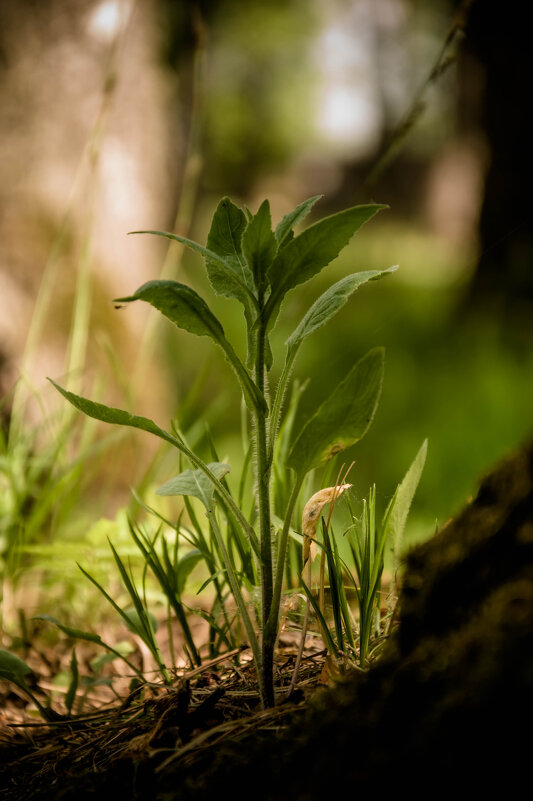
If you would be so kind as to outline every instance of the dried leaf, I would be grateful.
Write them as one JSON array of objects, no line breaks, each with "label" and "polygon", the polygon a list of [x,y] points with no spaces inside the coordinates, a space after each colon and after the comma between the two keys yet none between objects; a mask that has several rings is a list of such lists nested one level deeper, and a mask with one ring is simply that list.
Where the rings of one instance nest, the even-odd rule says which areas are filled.
[{"label": "dried leaf", "polygon": [[327,686],[333,685],[339,678],[341,674],[337,660],[332,655],[328,654],[326,658],[319,677],[319,684]]},{"label": "dried leaf", "polygon": [[351,484],[344,484],[322,489],[317,492],[309,499],[304,508],[302,518],[303,548],[303,558],[304,566],[310,556],[312,562],[316,554],[316,546],[314,542],[316,535],[316,526],[321,513],[325,505],[337,499],[344,491],[352,486]]}]

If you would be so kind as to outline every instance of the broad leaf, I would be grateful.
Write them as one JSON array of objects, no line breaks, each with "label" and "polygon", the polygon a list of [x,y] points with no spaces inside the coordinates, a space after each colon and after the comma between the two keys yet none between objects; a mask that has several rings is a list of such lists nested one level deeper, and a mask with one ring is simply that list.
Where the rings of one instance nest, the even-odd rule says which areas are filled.
[{"label": "broad leaf", "polygon": [[185,454],[189,460],[203,471],[215,486],[219,495],[223,499],[226,506],[230,508],[242,529],[250,539],[255,550],[258,550],[254,531],[244,517],[240,509],[234,502],[231,496],[206,466],[185,444],[177,435],[173,435],[162,429],[151,420],[147,418],[133,415],[125,411],[92,401],[65,390],[49,378],[48,379],[59,392],[76,408],[90,417],[108,423],[128,426],[149,432],[171,444]]},{"label": "broad leaf", "polygon": [[116,299],[119,303],[133,302],[139,300],[146,301],[156,308],[177,326],[191,333],[201,336],[208,336],[220,345],[225,338],[223,327],[219,321],[202,298],[191,288],[174,280],[154,280],[146,283],[136,290],[132,296]]},{"label": "broad leaf", "polygon": [[243,253],[242,244],[242,237],[247,223],[245,214],[226,196],[220,201],[213,217],[207,241],[207,249],[219,257],[219,262],[206,256],[206,267],[209,279],[216,293],[222,295],[238,299],[245,305],[245,310],[249,305],[251,292],[253,285],[252,275]]},{"label": "broad leaf", "polygon": [[77,395],[63,388],[56,383],[52,379],[48,378],[55,388],[76,408],[88,416],[107,423],[132,427],[149,432],[181,449],[185,449],[180,440],[163,430],[148,418],[137,416],[123,410],[98,403]]},{"label": "broad leaf", "polygon": [[266,320],[276,313],[286,293],[297,285],[308,280],[318,273],[338,255],[359,228],[385,206],[372,204],[357,206],[337,213],[318,221],[288,243],[284,248],[279,251],[269,270],[269,278],[272,289],[265,311]]},{"label": "broad leaf", "polygon": [[322,464],[339,452],[352,445],[362,438],[368,429],[375,413],[381,390],[383,375],[384,352],[382,348],[375,348],[367,353],[352,369],[345,378],[323,403],[311,419],[306,423],[292,446],[288,459],[288,466],[292,468],[301,480],[312,469]]},{"label": "broad leaf", "polygon": [[265,279],[267,271],[277,252],[277,244],[276,239],[271,229],[271,218],[269,201],[265,200],[248,224],[242,239],[243,252],[253,275],[255,286],[260,290],[265,284]]},{"label": "broad leaf", "polygon": [[209,265],[208,274],[211,282],[217,293],[226,295],[230,297],[245,298],[255,301],[252,293],[241,271],[236,269],[235,260],[227,256],[223,256],[216,252],[182,236],[168,232],[153,230],[130,231],[130,234],[150,234],[160,236],[183,244],[203,256]]},{"label": "broad leaf", "polygon": [[197,335],[209,337],[224,350],[227,358],[237,375],[247,402],[252,409],[259,407],[266,411],[266,402],[225,336],[223,327],[202,298],[190,287],[172,280],[154,280],[142,285],[132,296],[116,299],[119,303],[132,302],[138,300],[146,301],[156,308],[178,327]]},{"label": "broad leaf", "polygon": [[196,549],[193,549],[189,551],[180,559],[177,570],[177,587],[178,595],[182,594],[185,588],[186,583],[189,576],[196,566],[203,558],[203,557],[200,551]]},{"label": "broad leaf", "polygon": [[243,262],[241,239],[247,223],[245,214],[227,197],[223,197],[219,203],[213,217],[207,241],[207,248],[220,257],[227,263],[233,262],[245,271],[247,265]]},{"label": "broad leaf", "polygon": [[293,210],[284,216],[278,225],[275,234],[279,248],[285,245],[291,237],[293,228],[306,217],[315,203],[323,197],[323,195],[318,195],[310,198],[300,204]]},{"label": "broad leaf", "polygon": [[[186,470],[167,482],[157,490],[157,495],[168,496],[183,495],[195,497],[202,501],[206,509],[212,509],[214,502],[214,486],[200,469],[195,470]],[[223,477],[231,470],[230,466],[225,463],[216,462],[208,464],[208,467],[216,478],[220,480]]]},{"label": "broad leaf", "polygon": [[394,272],[398,268],[396,266],[380,271],[369,271],[356,273],[343,278],[327,289],[315,302],[310,308],[293,333],[285,343],[290,351],[297,349],[305,338],[329,321],[346,302],[349,298],[360,286],[369,281],[377,280]]}]

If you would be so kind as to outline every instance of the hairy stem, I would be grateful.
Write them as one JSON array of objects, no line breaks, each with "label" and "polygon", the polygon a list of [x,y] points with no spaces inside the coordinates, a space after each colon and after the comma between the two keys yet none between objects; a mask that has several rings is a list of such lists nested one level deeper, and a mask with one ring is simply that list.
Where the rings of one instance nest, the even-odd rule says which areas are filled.
[{"label": "hairy stem", "polygon": [[277,634],[279,613],[281,598],[283,579],[283,568],[285,563],[288,538],[292,515],[304,477],[298,476],[293,487],[285,515],[284,526],[279,539],[275,583],[270,611],[263,633],[263,639],[271,640],[274,645]]},{"label": "hairy stem", "polygon": [[[266,415],[260,407],[255,408],[255,437],[257,494],[261,564],[262,649],[260,678],[262,703],[264,708],[272,707],[275,701],[273,673],[273,665],[275,638],[266,626],[270,616],[273,598],[273,574],[270,505],[270,484],[271,460],[268,449]],[[265,359],[266,325],[262,323],[258,328],[255,371],[255,380],[260,393],[264,395],[265,381]]]}]

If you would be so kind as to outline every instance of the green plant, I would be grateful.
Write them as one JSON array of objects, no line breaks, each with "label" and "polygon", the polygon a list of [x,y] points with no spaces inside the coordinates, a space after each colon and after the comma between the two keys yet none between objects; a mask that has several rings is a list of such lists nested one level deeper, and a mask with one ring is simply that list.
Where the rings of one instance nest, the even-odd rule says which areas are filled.
[{"label": "green plant", "polygon": [[47,706],[43,706],[37,697],[36,694],[30,687],[27,680],[32,673],[31,669],[24,661],[14,654],[3,649],[0,649],[0,679],[11,682],[21,689],[33,702],[41,715],[46,720],[50,720],[56,717],[55,713]]},{"label": "green plant", "polygon": [[[287,292],[315,276],[338,255],[358,229],[384,207],[376,204],[353,207],[319,220],[295,237],[294,229],[310,211],[319,197],[312,197],[293,210],[272,230],[269,202],[265,200],[255,214],[240,209],[228,198],[223,198],[215,211],[206,247],[178,235],[157,231],[141,231],[181,242],[204,257],[210,283],[216,293],[241,302],[247,326],[245,361],[240,359],[216,316],[195,290],[175,280],[148,281],[133,294],[115,301],[122,304],[140,300],[150,303],[178,327],[198,336],[207,336],[222,349],[237,378],[252,423],[249,430],[254,474],[254,505],[250,514],[236,501],[224,477],[231,467],[217,461],[206,462],[191,450],[178,430],[166,431],[150,419],[96,403],[52,383],[70,403],[89,416],[110,423],[142,429],[173,445],[192,466],[161,487],[160,494],[192,496],[201,501],[257,666],[263,706],[268,707],[274,704],[273,656],[277,633],[288,537],[298,496],[309,473],[364,436],[372,420],[380,395],[383,372],[383,350],[375,347],[358,361],[308,421],[291,438],[284,465],[290,473],[290,485],[281,525],[277,525],[273,512],[272,477],[285,395],[296,356],[304,340],[331,319],[358,287],[391,273],[395,268],[356,273],[340,279],[316,300],[287,340],[285,361],[275,390],[271,396],[270,375],[274,361],[269,339]],[[261,590],[257,626],[242,589],[259,575]],[[222,530],[216,504],[222,508],[226,531]]]},{"label": "green plant", "polygon": [[375,485],[369,489],[368,499],[363,500],[363,509],[359,518],[352,513],[355,525],[347,533],[357,581],[354,580],[352,572],[347,572],[354,586],[359,610],[359,656],[360,666],[364,667],[369,651],[372,635],[377,639],[381,632],[381,585],[384,566],[386,545],[390,547],[392,558],[392,577],[389,595],[391,599],[397,594],[397,584],[398,558],[402,536],[411,504],[423,470],[427,449],[427,441],[424,441],[404,478],[397,488],[386,509],[380,525],[376,522],[376,490]]},{"label": "green plant", "polygon": [[[337,665],[342,667],[347,658],[352,664],[357,656],[360,668],[365,669],[370,654],[389,632],[398,590],[398,556],[408,513],[423,470],[427,449],[427,439],[421,447],[403,480],[398,486],[387,507],[380,527],[376,526],[376,487],[371,487],[368,498],[363,500],[361,516],[355,516],[350,498],[352,485],[345,482],[353,465],[338,476],[336,485],[315,492],[305,505],[302,516],[302,584],[306,599],[300,643],[288,695],[292,693],[296,682],[308,630],[310,607],[314,612],[326,647]],[[341,556],[332,525],[332,512],[337,501],[344,493],[354,523],[343,534],[348,537],[353,563],[352,569]],[[389,590],[386,618],[382,618],[382,583],[387,545],[392,559],[392,577]],[[318,593],[312,591],[312,562],[319,548],[321,554]],[[355,595],[358,617],[356,622],[349,603],[347,589],[352,589]],[[326,581],[325,570],[326,564],[331,614],[327,615],[325,600]],[[317,540],[316,529],[320,519],[323,540]],[[326,505],[330,508],[326,521],[322,515]],[[307,578],[303,577],[303,567],[307,567]]]},{"label": "green plant", "polygon": [[[327,561],[330,599],[335,632],[330,633],[325,619],[323,597],[318,605],[314,604],[325,639],[333,653],[338,656],[344,652],[346,643],[353,655],[357,652],[360,667],[365,668],[370,652],[388,632],[398,590],[398,556],[409,510],[424,467],[428,441],[424,441],[401,483],[397,487],[385,510],[381,523],[377,524],[375,484],[369,489],[368,498],[362,500],[362,512],[356,517],[349,493],[344,494],[354,522],[344,533],[348,540],[353,565],[349,566],[340,555],[335,536],[330,526],[331,514],[326,522],[322,518],[322,558]],[[382,616],[383,602],[382,584],[387,548],[389,552],[392,575],[388,592],[386,618]],[[358,617],[358,624],[354,625],[346,594],[346,580],[355,593]],[[335,488],[335,500],[348,485],[341,485]],[[321,590],[323,596],[323,579],[321,574]]]}]

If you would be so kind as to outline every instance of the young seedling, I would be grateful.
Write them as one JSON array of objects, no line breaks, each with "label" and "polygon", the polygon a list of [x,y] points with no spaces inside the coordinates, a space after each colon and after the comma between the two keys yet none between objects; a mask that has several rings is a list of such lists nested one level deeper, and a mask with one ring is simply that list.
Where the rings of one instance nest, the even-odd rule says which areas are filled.
[{"label": "young seedling", "polygon": [[386,509],[380,525],[377,521],[376,510],[376,486],[371,487],[367,498],[363,502],[363,512],[358,518],[351,512],[356,525],[348,533],[349,543],[354,566],[355,577],[348,571],[355,591],[359,610],[359,661],[361,667],[365,667],[371,644],[373,634],[379,635],[381,627],[381,584],[384,567],[385,551],[387,546],[391,548],[393,559],[393,577],[390,592],[391,596],[396,594],[398,559],[400,544],[410,507],[424,467],[427,450],[427,441],[425,439],[402,481],[398,486]]},{"label": "young seedling", "polygon": [[[318,491],[309,499],[304,507],[302,518],[302,533],[303,537],[302,552],[302,561],[303,569],[307,568],[307,582],[304,581],[304,586],[307,596],[300,642],[293,673],[287,696],[291,695],[294,689],[304,649],[309,619],[310,605],[312,601],[311,588],[312,564],[315,557],[317,548],[316,539],[316,528],[322,512],[325,506],[329,505],[330,509],[328,517],[328,521],[323,530],[325,536],[331,520],[332,512],[336,501],[345,490],[349,489],[353,485],[346,483],[341,483],[338,478],[336,485]],[[322,616],[318,619],[323,620],[323,595],[324,591],[323,572],[323,559],[321,559],[320,592],[320,601],[317,610]],[[328,640],[327,626],[323,626],[325,640]],[[344,475],[345,479],[349,473],[349,469]],[[322,550],[322,556],[326,553]]]},{"label": "young seedling", "polygon": [[[396,267],[351,274],[336,282],[315,301],[286,342],[285,360],[277,386],[271,390],[270,375],[273,364],[270,336],[287,293],[315,276],[341,252],[355,232],[385,206],[375,204],[352,207],[317,221],[297,236],[293,230],[308,214],[318,199],[318,195],[300,204],[272,230],[269,202],[265,200],[255,214],[237,207],[229,198],[223,198],[215,211],[206,247],[176,234],[158,231],[137,231],[162,236],[185,245],[204,257],[209,280],[214,292],[242,303],[246,326],[247,357],[242,361],[226,336],[222,324],[195,290],[175,280],[154,280],[143,285],[133,294],[115,301],[124,304],[140,300],[151,304],[178,327],[198,336],[206,336],[219,346],[233,369],[252,423],[249,434],[253,452],[255,513],[252,518],[234,498],[224,478],[230,466],[215,462],[207,463],[188,447],[180,433],[167,431],[148,418],[96,403],[55,385],[65,398],[84,413],[101,421],[143,429],[175,447],[192,467],[165,484],[161,491],[168,495],[195,496],[203,505],[257,666],[263,707],[271,707],[275,702],[273,666],[287,545],[293,513],[302,485],[310,472],[347,447],[361,439],[372,421],[380,394],[383,371],[383,349],[375,348],[358,361],[304,426],[292,438],[284,467],[291,472],[291,487],[281,527],[275,526],[272,492],[273,462],[287,387],[296,357],[304,340],[331,319],[361,285],[390,274]],[[232,545],[220,527],[219,512],[232,522],[231,532],[244,544],[260,576],[261,594],[259,632],[244,596],[241,574],[236,568]]]},{"label": "young seedling", "polygon": [[[393,564],[393,576],[389,593],[391,604],[397,592],[398,553],[409,510],[423,470],[427,449],[425,440],[404,478],[397,488],[387,507],[380,527],[376,521],[376,491],[374,485],[363,503],[362,514],[356,519],[347,494],[354,523],[347,532],[353,563],[352,570],[341,557],[331,525],[332,511],[337,500],[352,485],[345,483],[353,463],[344,474],[339,472],[336,485],[316,492],[305,505],[302,518],[303,560],[307,575],[302,581],[307,596],[300,645],[288,694],[292,693],[296,683],[308,626],[310,607],[314,609],[321,631],[323,640],[334,661],[345,657],[346,651],[355,659],[357,639],[359,668],[366,668],[369,654],[388,632],[393,609],[388,610],[387,619],[381,616],[381,590],[385,561],[385,548],[391,548]],[[321,555],[318,602],[311,590],[311,565],[319,546]],[[352,585],[358,605],[358,624],[356,628],[349,606],[346,592],[345,579]],[[329,627],[325,609],[324,597],[326,560],[333,621],[333,632]],[[317,526],[320,518],[323,542],[317,542]],[[326,506],[330,506],[327,520],[321,517]]]}]

